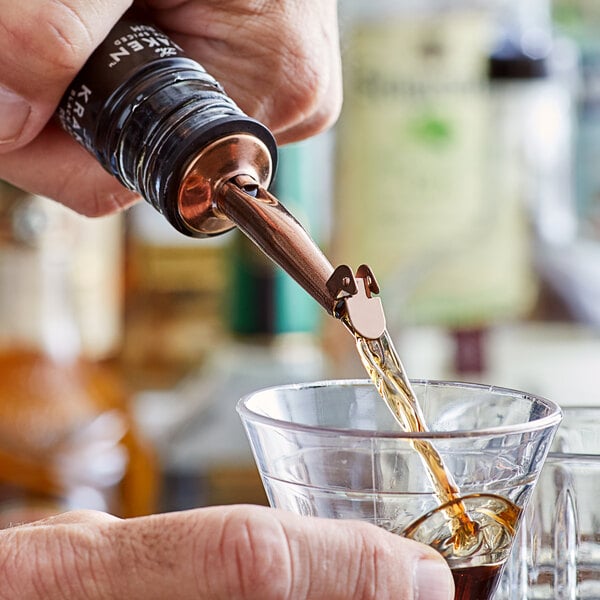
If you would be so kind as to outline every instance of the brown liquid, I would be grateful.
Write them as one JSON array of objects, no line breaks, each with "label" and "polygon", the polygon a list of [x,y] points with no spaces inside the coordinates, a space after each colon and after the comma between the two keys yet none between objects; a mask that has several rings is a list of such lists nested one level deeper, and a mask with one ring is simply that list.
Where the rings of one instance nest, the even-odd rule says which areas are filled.
[{"label": "brown liquid", "polygon": [[492,597],[499,581],[502,570],[503,564],[494,564],[488,565],[451,569],[455,585],[455,593],[454,600],[485,600]]},{"label": "brown liquid", "polygon": [[[90,473],[81,470],[82,456],[91,455],[94,439],[104,440],[104,444],[95,449],[93,456],[99,460],[112,442],[117,451],[128,453],[128,466],[108,497],[113,503],[106,508],[121,516],[136,516],[154,511],[154,470],[151,457],[132,429],[125,429],[129,424],[124,393],[117,379],[102,366],[83,360],[67,363],[60,362],[36,350],[16,349],[0,352],[0,497],[0,529],[13,523],[29,521],[64,511],[65,503],[80,485],[94,486]],[[76,465],[75,471],[65,468],[72,464]]]},{"label": "brown liquid", "polygon": [[[364,366],[379,393],[385,401],[399,424],[406,431],[423,432],[428,430],[418,401],[386,330],[378,340],[367,339],[355,333],[357,348]],[[451,474],[446,468],[441,457],[433,445],[425,440],[413,440],[412,445],[422,458],[428,475],[440,504],[446,504],[452,535],[452,543],[456,549],[463,552],[477,542],[477,527],[469,517],[460,502],[456,502],[460,495],[459,490]]]},{"label": "brown liquid", "polygon": [[[461,497],[459,489],[436,449],[428,440],[414,440],[411,445],[419,453],[440,504],[438,508],[423,516],[405,530],[403,534],[436,548],[447,559],[451,567],[455,583],[455,600],[490,600],[498,583],[502,568],[510,550],[520,512],[518,507],[506,499],[486,494],[477,494]],[[419,432],[428,431],[421,407],[386,330],[379,339],[371,340],[354,333],[361,360],[376,388],[387,404],[397,421],[404,430]],[[467,564],[476,557],[475,566],[454,567],[455,564]]]}]

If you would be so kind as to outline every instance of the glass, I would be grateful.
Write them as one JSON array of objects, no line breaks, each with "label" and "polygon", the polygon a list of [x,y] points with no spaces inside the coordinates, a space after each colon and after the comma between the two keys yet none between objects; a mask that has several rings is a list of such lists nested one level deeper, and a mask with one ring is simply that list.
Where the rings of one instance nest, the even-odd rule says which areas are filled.
[{"label": "glass", "polygon": [[[270,504],[303,515],[368,521],[390,531],[429,543],[442,552],[453,570],[457,587],[456,598],[484,600],[490,598],[509,551],[518,516],[527,504],[562,415],[558,406],[547,400],[517,391],[474,384],[417,381],[412,383],[431,431],[418,433],[402,431],[372,384],[367,380],[321,382],[274,387],[258,391],[241,399],[238,406]],[[439,453],[461,491],[461,501],[440,507],[420,456],[413,447],[416,442],[430,442]],[[462,502],[462,508],[482,531],[490,533],[477,548],[461,553],[446,543],[456,520],[456,509]],[[479,579],[489,578],[478,591],[459,593],[469,568],[488,567],[494,573],[477,573]]]},{"label": "glass", "polygon": [[499,598],[503,600],[590,600],[600,598],[600,495],[600,407],[570,407],[564,409],[564,420],[559,428],[534,494],[526,512],[499,590]]}]

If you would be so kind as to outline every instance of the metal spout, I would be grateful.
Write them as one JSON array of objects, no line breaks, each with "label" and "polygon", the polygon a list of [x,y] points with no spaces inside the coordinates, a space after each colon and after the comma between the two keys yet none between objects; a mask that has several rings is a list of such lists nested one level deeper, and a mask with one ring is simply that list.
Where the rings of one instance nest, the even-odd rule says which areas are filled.
[{"label": "metal spout", "polygon": [[355,276],[348,265],[341,265],[336,268],[327,283],[327,287],[338,300],[334,316],[339,317],[353,334],[358,334],[367,339],[379,339],[386,330],[386,321],[381,300],[372,294],[379,294],[379,286],[369,266],[363,264],[358,269]]},{"label": "metal spout", "polygon": [[232,221],[275,262],[281,267],[330,314],[334,315],[338,299],[329,289],[327,283],[334,271],[333,267],[303,227],[285,208],[278,200],[249,176],[240,175],[221,185],[214,203],[215,210]]}]

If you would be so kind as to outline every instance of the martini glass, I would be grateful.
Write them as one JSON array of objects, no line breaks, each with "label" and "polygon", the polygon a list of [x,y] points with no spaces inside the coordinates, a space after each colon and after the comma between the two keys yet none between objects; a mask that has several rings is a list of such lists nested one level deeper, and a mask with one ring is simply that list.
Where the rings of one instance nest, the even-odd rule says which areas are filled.
[{"label": "martini glass", "polygon": [[[491,599],[509,554],[520,520],[537,480],[562,414],[558,406],[549,400],[522,392],[484,385],[433,381],[412,381],[430,431],[405,433],[399,426],[369,380],[348,380],[296,384],[262,389],[241,399],[238,408],[271,506],[303,515],[367,521],[383,528],[433,546],[447,559],[456,581],[456,600],[486,600]],[[459,496],[441,505],[431,478],[415,440],[435,448],[459,490]],[[457,535],[457,514],[473,527],[470,536]]]}]

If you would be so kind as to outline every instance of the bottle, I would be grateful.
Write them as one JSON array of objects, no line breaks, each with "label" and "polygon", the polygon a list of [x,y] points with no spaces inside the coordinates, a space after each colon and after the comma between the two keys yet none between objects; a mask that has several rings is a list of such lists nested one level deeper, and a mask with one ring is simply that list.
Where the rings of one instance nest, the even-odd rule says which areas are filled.
[{"label": "bottle", "polygon": [[104,168],[126,186],[136,191],[160,212],[178,231],[192,237],[208,237],[222,233],[237,226],[290,275],[333,316],[340,301],[327,283],[335,270],[301,225],[267,189],[273,177],[277,158],[277,148],[272,134],[264,125],[246,116],[224,93],[221,87],[199,64],[184,57],[179,47],[155,27],[124,20],[119,22],[91,57],[63,96],[58,109],[58,117],[64,129],[94,155]]},{"label": "bottle", "polygon": [[250,177],[254,183],[267,187],[272,179],[276,163],[276,144],[270,131],[262,124],[246,116],[224,92],[221,86],[196,62],[185,57],[179,47],[156,27],[124,19],[117,24],[93,54],[64,94],[58,109],[58,117],[64,129],[96,158],[104,168],[128,188],[136,191],[165,217],[178,231],[193,237],[204,237],[218,234],[233,228],[233,222],[214,210],[213,200],[220,183],[240,175]]},{"label": "bottle", "polygon": [[[526,3],[513,0],[504,4],[504,9],[499,18],[497,38],[490,56],[489,66],[492,106],[491,122],[493,139],[498,140],[490,156],[496,163],[494,177],[490,182],[492,190],[507,190],[511,185],[515,190],[507,193],[520,197],[520,203],[528,210],[533,231],[543,244],[562,245],[570,243],[576,234],[577,224],[573,184],[573,126],[578,57],[574,45],[554,33],[551,15],[551,2],[547,0],[532,0]],[[498,196],[498,201],[505,202],[504,198]]]},{"label": "bottle", "polygon": [[72,284],[73,258],[76,253],[79,229],[68,210],[45,199],[29,195],[3,184],[0,195],[0,521],[2,525],[27,521],[75,508],[90,508],[127,516],[149,512],[154,509],[153,474],[145,449],[137,437],[128,414],[126,394],[114,374],[101,364],[85,356],[83,352]]},{"label": "bottle", "polygon": [[398,328],[416,324],[466,326],[465,320],[471,318],[473,303],[487,293],[472,273],[483,274],[476,249],[487,242],[488,211],[484,178],[488,109],[486,67],[491,35],[491,14],[479,3],[464,0],[449,3],[442,0],[392,2],[355,0],[345,26],[345,100],[337,130],[338,164],[337,168],[336,215],[333,248],[334,261],[367,261],[377,276],[388,321]]},{"label": "bottle", "polygon": [[575,88],[573,118],[573,209],[575,224],[570,228],[571,238],[543,238],[539,254],[540,269],[548,283],[549,292],[542,308],[553,320],[564,318],[581,322],[596,328],[600,322],[599,284],[600,280],[600,174],[596,164],[600,146],[600,15],[597,2],[593,0],[558,0],[552,3],[554,24],[557,34],[575,46],[578,56],[578,75]]},{"label": "bottle", "polygon": [[600,239],[600,174],[597,168],[597,157],[600,150],[600,14],[597,3],[592,0],[556,0],[553,4],[555,26],[560,35],[564,36],[576,45],[579,55],[579,75],[575,98],[574,175],[579,239],[596,244]]}]

